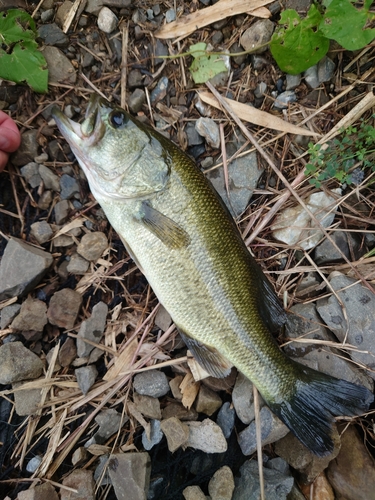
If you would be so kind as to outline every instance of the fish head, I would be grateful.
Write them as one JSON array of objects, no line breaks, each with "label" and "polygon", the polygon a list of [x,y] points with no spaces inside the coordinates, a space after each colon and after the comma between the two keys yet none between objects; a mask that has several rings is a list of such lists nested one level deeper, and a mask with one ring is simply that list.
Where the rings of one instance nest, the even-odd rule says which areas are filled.
[{"label": "fish head", "polygon": [[168,180],[170,171],[168,159],[162,146],[150,129],[136,120],[123,109],[94,93],[89,101],[83,122],[80,124],[70,119],[55,105],[52,110],[52,115],[61,133],[67,141],[86,175],[92,192],[99,202],[102,198],[118,199],[141,198],[147,198],[165,188]]}]

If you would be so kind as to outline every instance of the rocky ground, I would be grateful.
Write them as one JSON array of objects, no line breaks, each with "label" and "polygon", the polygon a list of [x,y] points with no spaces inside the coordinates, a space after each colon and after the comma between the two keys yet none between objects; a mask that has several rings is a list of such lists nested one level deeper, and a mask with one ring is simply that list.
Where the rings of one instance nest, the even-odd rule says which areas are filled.
[{"label": "rocky ground", "polygon": [[[238,55],[230,59],[230,68],[215,84],[221,95],[244,104],[238,114],[259,109],[268,113],[269,125],[249,125],[262,150],[257,153],[229,116],[199,99],[197,90],[208,92],[204,85],[194,85],[188,70],[191,58],[164,59],[160,57],[185,52],[191,44],[204,40],[216,49],[237,53],[269,40],[281,10],[294,5],[273,3],[255,17],[244,12],[195,31],[179,40],[158,38],[158,29],[212,3],[208,1],[174,2],[111,0],[16,2],[2,1],[0,5],[24,7],[37,21],[40,45],[49,68],[49,93],[38,95],[25,86],[0,81],[0,107],[16,120],[22,132],[22,145],[0,177],[0,471],[1,499],[61,499],[236,500],[260,499],[260,470],[257,458],[255,414],[260,416],[264,484],[267,499],[374,499],[375,483],[372,413],[340,422],[335,433],[335,448],[330,456],[319,459],[303,447],[261,401],[255,403],[252,384],[234,369],[225,380],[205,377],[182,343],[167,312],[162,308],[89,191],[87,181],[51,117],[51,105],[57,103],[70,118],[80,120],[91,93],[96,90],[162,131],[191,155],[213,183],[235,217],[246,242],[270,278],[289,313],[286,326],[277,339],[286,353],[311,367],[373,389],[375,361],[374,224],[373,172],[366,170],[358,183],[348,186],[331,179],[315,189],[303,175],[308,141],[328,142],[336,125],[356,125],[362,117],[372,122],[373,47],[353,54],[334,47],[320,64],[297,76],[282,74],[265,46],[260,53]],[[312,218],[291,193],[297,193],[316,218]],[[309,3],[297,2],[299,10],[306,11]],[[266,151],[278,168],[274,169],[262,151]]]}]

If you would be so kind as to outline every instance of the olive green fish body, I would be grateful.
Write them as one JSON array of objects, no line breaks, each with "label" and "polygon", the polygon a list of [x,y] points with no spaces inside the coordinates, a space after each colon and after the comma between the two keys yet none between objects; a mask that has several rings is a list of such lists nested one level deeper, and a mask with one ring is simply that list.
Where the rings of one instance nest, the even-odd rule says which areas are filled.
[{"label": "olive green fish body", "polygon": [[[270,285],[245,246],[235,225],[211,185],[192,161],[178,148],[158,133],[138,123],[123,111],[98,98],[94,98],[89,105],[82,127],[69,120],[57,109],[53,113],[61,131],[71,146],[87,176],[92,192],[103,208],[110,222],[122,239],[129,252],[145,275],[158,298],[168,311],[187,344],[200,363],[213,376],[226,376],[233,364],[254,383],[272,410],[283,420],[302,442],[320,456],[332,451],[331,424],[334,415],[355,414],[367,407],[372,395],[365,389],[319,373],[293,362],[280,351],[270,332],[284,320],[284,314]],[[318,418],[318,423],[308,420]]]}]

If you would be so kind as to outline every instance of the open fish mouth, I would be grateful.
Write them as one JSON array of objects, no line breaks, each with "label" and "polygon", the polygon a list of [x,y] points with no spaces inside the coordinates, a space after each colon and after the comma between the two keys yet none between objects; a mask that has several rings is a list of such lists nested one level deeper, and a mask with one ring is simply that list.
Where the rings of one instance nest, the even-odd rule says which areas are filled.
[{"label": "open fish mouth", "polygon": [[86,146],[93,146],[99,142],[103,137],[105,132],[105,125],[102,119],[101,107],[106,107],[107,109],[110,105],[107,101],[96,94],[93,94],[90,99],[87,107],[84,121],[80,124],[67,117],[57,106],[53,106],[51,113],[61,133],[67,141],[74,151],[84,142]]}]

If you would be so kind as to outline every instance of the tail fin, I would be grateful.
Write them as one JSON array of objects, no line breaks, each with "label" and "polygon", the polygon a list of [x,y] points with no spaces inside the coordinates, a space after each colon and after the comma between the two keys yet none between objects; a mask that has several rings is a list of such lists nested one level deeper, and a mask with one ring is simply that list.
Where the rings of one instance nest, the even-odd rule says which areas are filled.
[{"label": "tail fin", "polygon": [[294,393],[290,399],[281,403],[267,402],[270,408],[287,426],[298,439],[312,452],[318,456],[325,456],[331,453],[333,449],[332,430],[332,425],[335,416],[354,416],[365,412],[374,399],[373,394],[366,388],[316,371],[294,362],[298,376],[295,386]]}]

